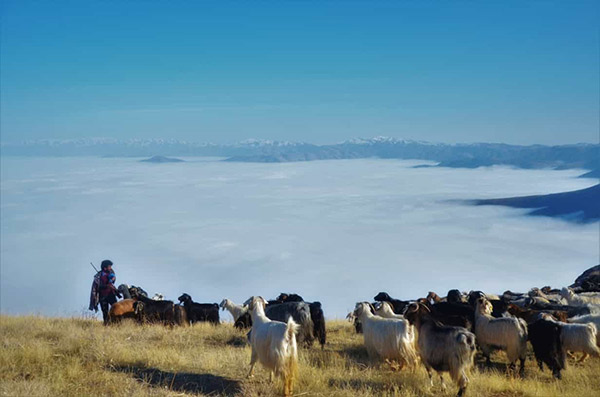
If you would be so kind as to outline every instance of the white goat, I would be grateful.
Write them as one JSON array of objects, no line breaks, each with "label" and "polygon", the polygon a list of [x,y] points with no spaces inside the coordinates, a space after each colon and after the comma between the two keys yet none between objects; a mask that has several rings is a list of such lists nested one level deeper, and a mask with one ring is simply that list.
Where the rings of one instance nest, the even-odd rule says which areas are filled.
[{"label": "white goat", "polygon": [[573,317],[568,319],[568,322],[571,323],[585,324],[590,323],[594,324],[596,327],[596,345],[600,348],[600,315],[596,314],[588,314],[590,315],[585,315]]},{"label": "white goat", "polygon": [[255,365],[257,361],[270,371],[270,379],[273,380],[273,375],[282,377],[284,385],[283,392],[285,396],[291,396],[293,392],[293,384],[297,369],[297,349],[296,334],[299,328],[290,315],[286,323],[270,320],[265,314],[265,307],[267,303],[262,297],[251,297],[246,301],[244,305],[250,308],[252,320],[252,327],[250,341],[252,348],[250,367],[248,377],[252,377]]},{"label": "white goat", "polygon": [[375,314],[381,317],[385,318],[404,319],[404,316],[394,313],[394,312],[391,306],[388,302],[384,301],[379,303],[379,305],[376,305],[375,310]]},{"label": "white goat", "polygon": [[596,305],[600,305],[600,297],[593,295],[576,294],[569,288],[564,287],[559,294],[566,300],[569,305],[575,306]]},{"label": "white goat", "polygon": [[393,360],[397,360],[401,368],[406,365],[414,369],[417,363],[416,338],[414,328],[406,319],[396,319],[384,318],[377,316],[372,313],[368,302],[361,302],[356,304],[354,315],[359,318],[362,325],[365,346],[371,359]]},{"label": "white goat", "polygon": [[590,355],[598,357],[600,356],[600,350],[597,345],[597,330],[595,325],[591,322],[582,324],[576,323],[565,323],[555,320],[552,316],[545,314],[541,315],[547,320],[552,321],[560,325],[561,329],[561,339],[564,351],[574,353],[580,352],[583,354],[578,361],[580,362],[586,359]]},{"label": "white goat", "polygon": [[238,305],[236,304],[232,301],[228,299],[223,299],[220,304],[219,306],[220,306],[222,310],[228,310],[231,315],[232,315],[234,322],[238,320],[239,318],[240,317],[248,311],[248,307],[244,305]]},{"label": "white goat", "polygon": [[153,297],[152,296],[152,300],[159,301],[163,301],[164,299],[164,295],[160,293],[155,293]]},{"label": "white goat", "polygon": [[476,303],[475,318],[475,333],[477,342],[480,346],[488,364],[490,363],[490,354],[494,348],[498,348],[506,352],[511,369],[515,368],[516,360],[520,359],[520,367],[519,374],[523,377],[527,347],[527,325],[524,320],[512,317],[493,318],[491,315],[493,308],[490,302],[484,298],[479,298]]}]

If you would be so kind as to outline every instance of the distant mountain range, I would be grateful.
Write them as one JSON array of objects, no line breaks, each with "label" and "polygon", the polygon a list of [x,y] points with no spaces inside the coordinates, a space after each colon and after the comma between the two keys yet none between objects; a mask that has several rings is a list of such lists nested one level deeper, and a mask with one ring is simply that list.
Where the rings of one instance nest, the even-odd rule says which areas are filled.
[{"label": "distant mountain range", "polygon": [[554,146],[536,145],[525,146],[491,143],[457,144],[447,144],[395,139],[386,137],[376,137],[368,139],[355,139],[335,144],[325,145],[317,145],[301,142],[273,141],[252,139],[232,144],[197,143],[177,140],[147,139],[120,140],[114,139],[37,140],[18,143],[2,143],[0,147],[3,156],[84,156],[127,157],[172,156],[213,156],[224,157],[228,161],[251,162],[283,162],[340,159],[370,158],[401,159],[417,159],[437,162],[439,167],[472,168],[495,165],[505,165],[523,168],[552,168],[556,169],[579,168],[593,170],[597,173],[600,168],[600,144],[578,144]]},{"label": "distant mountain range", "polygon": [[475,205],[497,205],[508,206],[516,208],[528,208],[535,209],[528,214],[556,217],[559,217],[571,221],[585,223],[592,222],[600,220],[600,184],[588,188],[574,191],[552,194],[508,198],[475,200],[470,202]]}]

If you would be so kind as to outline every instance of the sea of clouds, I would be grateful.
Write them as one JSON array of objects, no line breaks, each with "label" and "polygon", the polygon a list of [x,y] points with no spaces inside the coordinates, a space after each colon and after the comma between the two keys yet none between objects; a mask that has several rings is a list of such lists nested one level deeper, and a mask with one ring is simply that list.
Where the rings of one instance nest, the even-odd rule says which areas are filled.
[{"label": "sea of clouds", "polygon": [[343,318],[357,301],[370,300],[381,290],[403,299],[422,297],[432,290],[442,294],[453,287],[463,290],[479,289],[490,292],[525,291],[534,286],[570,284],[584,269],[599,263],[599,223],[582,225],[551,218],[525,216],[526,210],[489,206],[475,207],[448,200],[543,194],[586,188],[596,183],[594,179],[577,179],[583,170],[527,170],[488,166],[480,169],[411,168],[425,162],[371,159],[322,161],[276,164],[223,162],[212,158],[188,158],[186,163],[151,164],[132,158],[29,158],[5,157],[1,159],[0,309],[4,313],[59,315],[80,315],[87,307],[93,271],[88,262],[98,265],[105,258],[113,260],[118,282],[141,286],[151,294],[158,292],[173,300],[186,291],[198,302],[217,302],[226,297],[240,303],[253,294],[273,298],[281,292],[296,292],[308,300],[320,300],[328,318]]}]

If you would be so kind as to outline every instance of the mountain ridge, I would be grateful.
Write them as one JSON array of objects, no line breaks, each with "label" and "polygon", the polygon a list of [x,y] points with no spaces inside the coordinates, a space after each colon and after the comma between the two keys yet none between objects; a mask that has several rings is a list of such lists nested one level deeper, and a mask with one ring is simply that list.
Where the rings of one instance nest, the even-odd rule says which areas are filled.
[{"label": "mountain ridge", "polygon": [[378,136],[371,138],[357,138],[333,144],[319,145],[303,142],[252,139],[226,144],[216,144],[208,142],[194,142],[172,139],[137,139],[121,140],[110,138],[86,138],[63,140],[55,140],[51,139],[16,143],[0,143],[2,155],[15,156],[90,156],[117,157],[182,156],[210,156],[225,157],[227,162],[285,162],[342,159],[369,158],[398,159],[417,159],[437,162],[439,167],[464,168],[475,168],[483,166],[504,165],[522,168],[549,168],[560,169],[579,168],[591,170],[600,169],[600,144],[582,143],[550,146],[544,145],[513,145],[501,143],[459,143],[455,144],[435,143]]}]

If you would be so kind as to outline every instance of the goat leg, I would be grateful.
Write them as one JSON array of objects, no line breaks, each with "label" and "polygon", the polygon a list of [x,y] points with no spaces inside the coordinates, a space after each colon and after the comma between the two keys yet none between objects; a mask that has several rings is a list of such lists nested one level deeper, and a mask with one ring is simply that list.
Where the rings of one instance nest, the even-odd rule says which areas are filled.
[{"label": "goat leg", "polygon": [[254,375],[254,369],[258,358],[256,353],[253,348],[252,350],[250,366],[250,368],[247,378],[252,378]]},{"label": "goat leg", "polygon": [[577,361],[578,363],[582,363],[583,362],[589,357],[588,353],[584,352],[583,352],[582,356]]},{"label": "goat leg", "polygon": [[524,378],[525,372],[525,358],[520,358],[520,363],[519,376],[522,378]]},{"label": "goat leg", "polygon": [[426,368],[429,377],[430,383],[430,388],[433,388],[434,384],[431,368],[427,367]]},{"label": "goat leg", "polygon": [[445,391],[447,390],[447,388],[444,381],[443,374],[444,373],[439,373],[439,375],[441,383],[442,390]]}]

